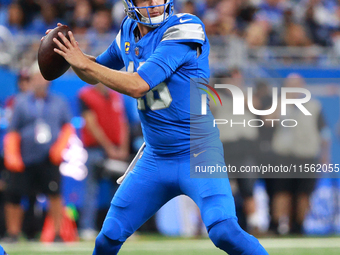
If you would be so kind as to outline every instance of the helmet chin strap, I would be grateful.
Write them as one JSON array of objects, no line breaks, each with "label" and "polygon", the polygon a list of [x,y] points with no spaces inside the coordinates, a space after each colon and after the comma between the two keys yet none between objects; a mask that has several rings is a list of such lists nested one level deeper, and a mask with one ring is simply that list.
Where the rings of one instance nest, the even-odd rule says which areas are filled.
[{"label": "helmet chin strap", "polygon": [[[165,13],[165,16],[164,13],[156,17],[150,18],[146,17],[141,14],[139,10],[136,10],[140,16],[140,18],[141,22],[146,23],[148,23],[143,25],[153,27],[159,26],[161,24],[157,24],[158,23],[160,23],[164,21],[169,15],[168,13]],[[154,26],[155,22],[156,24]],[[149,23],[149,26],[148,24]]]}]

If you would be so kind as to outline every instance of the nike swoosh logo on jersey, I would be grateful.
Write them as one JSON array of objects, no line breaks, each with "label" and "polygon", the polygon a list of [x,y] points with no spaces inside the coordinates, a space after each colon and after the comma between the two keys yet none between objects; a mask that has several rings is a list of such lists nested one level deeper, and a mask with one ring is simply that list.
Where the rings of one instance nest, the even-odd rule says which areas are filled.
[{"label": "nike swoosh logo on jersey", "polygon": [[194,152],[193,156],[196,157],[205,152],[207,151],[205,150],[196,154]]},{"label": "nike swoosh logo on jersey", "polygon": [[183,23],[191,20],[193,19],[189,19],[183,20],[181,17],[180,22],[181,23]]}]

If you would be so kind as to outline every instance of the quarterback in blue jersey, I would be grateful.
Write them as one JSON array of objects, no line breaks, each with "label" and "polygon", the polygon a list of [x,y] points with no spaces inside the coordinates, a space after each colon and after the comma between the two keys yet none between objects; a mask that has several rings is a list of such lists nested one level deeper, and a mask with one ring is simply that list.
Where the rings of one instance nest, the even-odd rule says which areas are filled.
[{"label": "quarterback in blue jersey", "polygon": [[[213,117],[209,111],[207,115],[201,115],[199,110],[202,90],[194,83],[190,84],[190,78],[209,78],[210,74],[208,61],[209,49],[209,42],[205,33],[204,24],[195,16],[188,14],[173,14],[173,0],[123,0],[127,16],[123,21],[119,32],[116,38],[106,51],[96,58],[82,53],[71,32],[69,32],[70,40],[59,33],[64,45],[54,38],[57,47],[55,51],[66,59],[80,78],[89,83],[94,84],[100,82],[112,89],[136,98],[145,141],[145,149],[136,162],[132,171],[128,173],[114,197],[100,233],[96,240],[94,255],[110,255],[117,254],[125,240],[131,235],[165,203],[176,196],[184,194],[192,198],[200,209],[203,221],[211,239],[216,246],[230,254],[268,254],[255,237],[248,234],[241,229],[237,222],[233,197],[228,179],[190,178],[190,167],[196,163],[211,165],[217,164],[224,165],[223,152],[217,128],[213,128],[211,121]],[[116,71],[125,66],[127,72]]]}]

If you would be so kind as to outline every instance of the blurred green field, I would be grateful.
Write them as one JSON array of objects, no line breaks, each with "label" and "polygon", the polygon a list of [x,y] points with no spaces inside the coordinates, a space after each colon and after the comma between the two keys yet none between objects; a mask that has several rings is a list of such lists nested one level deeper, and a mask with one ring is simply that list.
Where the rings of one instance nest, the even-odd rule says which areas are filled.
[{"label": "blurred green field", "polygon": [[[144,237],[139,237],[132,240],[127,241],[119,254],[122,255],[168,255],[172,254],[179,255],[221,255],[225,253],[215,248],[209,239],[188,239]],[[260,241],[268,251],[270,255],[331,255],[340,254],[340,238],[333,237],[331,238],[270,238],[260,239]],[[70,244],[43,244],[35,242],[21,242],[17,244],[2,244],[9,255],[91,255],[94,247],[94,242],[82,242]]]}]

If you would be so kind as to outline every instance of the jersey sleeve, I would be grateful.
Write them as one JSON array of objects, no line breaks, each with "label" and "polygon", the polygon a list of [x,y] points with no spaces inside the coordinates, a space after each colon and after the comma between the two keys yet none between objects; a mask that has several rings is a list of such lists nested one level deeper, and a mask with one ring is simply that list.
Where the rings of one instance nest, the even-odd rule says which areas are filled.
[{"label": "jersey sleeve", "polygon": [[197,56],[197,47],[192,43],[161,42],[158,46],[155,51],[145,63],[139,68],[137,72],[145,82],[147,82],[151,89],[152,89],[162,82],[168,78],[182,65],[188,61]]},{"label": "jersey sleeve", "polygon": [[121,31],[119,31],[119,32],[116,37],[116,38],[106,51],[105,51],[96,58],[96,62],[107,67],[112,69],[119,70],[123,68],[124,64],[121,53]]}]

